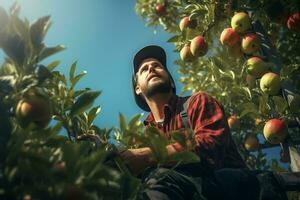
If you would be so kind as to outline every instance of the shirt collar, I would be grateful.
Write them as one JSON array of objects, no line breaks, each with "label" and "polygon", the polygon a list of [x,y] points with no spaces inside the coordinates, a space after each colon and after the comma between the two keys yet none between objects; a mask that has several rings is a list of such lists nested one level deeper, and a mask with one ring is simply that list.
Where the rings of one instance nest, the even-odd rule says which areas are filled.
[{"label": "shirt collar", "polygon": [[[164,115],[165,122],[169,121],[170,117],[176,112],[176,106],[178,98],[178,96],[176,95],[172,95],[172,96],[167,104],[164,105],[164,109],[165,117]],[[151,111],[144,121],[144,125],[146,126],[150,124],[155,125],[157,124],[155,120],[152,112]]]}]

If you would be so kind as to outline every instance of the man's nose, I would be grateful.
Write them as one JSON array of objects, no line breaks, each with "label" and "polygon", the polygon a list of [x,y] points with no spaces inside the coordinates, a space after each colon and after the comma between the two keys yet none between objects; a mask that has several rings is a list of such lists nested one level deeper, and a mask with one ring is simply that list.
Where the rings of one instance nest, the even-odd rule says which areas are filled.
[{"label": "man's nose", "polygon": [[155,69],[154,65],[150,65],[149,68],[149,73],[156,71],[155,70]]}]

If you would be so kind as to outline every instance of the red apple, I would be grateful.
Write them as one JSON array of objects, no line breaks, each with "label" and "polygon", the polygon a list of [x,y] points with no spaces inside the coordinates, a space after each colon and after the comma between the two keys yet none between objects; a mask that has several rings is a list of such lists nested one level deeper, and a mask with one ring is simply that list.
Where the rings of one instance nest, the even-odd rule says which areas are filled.
[{"label": "red apple", "polygon": [[161,4],[157,4],[155,7],[155,11],[158,16],[161,16],[165,14],[166,12],[166,7],[165,6]]},{"label": "red apple", "polygon": [[238,129],[240,127],[240,123],[236,116],[230,116],[227,121],[228,121],[229,128],[232,129]]},{"label": "red apple", "polygon": [[299,12],[292,14],[288,19],[287,23],[287,27],[291,30],[298,32],[300,32],[300,16]]},{"label": "red apple", "polygon": [[250,18],[248,14],[244,12],[239,12],[234,15],[231,20],[231,26],[235,32],[243,33],[251,27],[251,22]]},{"label": "red apple", "polygon": [[279,75],[275,74],[277,73],[267,72],[269,73],[264,74],[261,79],[260,82],[260,87],[263,92],[269,95],[274,95],[278,94],[279,91],[281,87],[281,83]]},{"label": "red apple", "polygon": [[270,64],[266,62],[261,58],[256,56],[249,58],[246,62],[247,70],[249,74],[257,78],[259,78],[267,72],[268,72]]},{"label": "red apple", "polygon": [[284,142],[284,141],[288,134],[288,128],[283,120],[279,119],[270,119],[265,125],[263,131],[264,136],[267,141],[272,144],[278,144]]},{"label": "red apple", "polygon": [[183,61],[191,61],[193,57],[192,52],[191,54],[190,46],[186,44],[181,50],[180,52],[180,56]]},{"label": "red apple", "polygon": [[254,135],[251,135],[247,137],[245,141],[244,146],[248,151],[253,151],[258,150],[260,146],[258,138]]},{"label": "red apple", "polygon": [[240,40],[240,35],[235,31],[231,28],[226,28],[226,30],[225,28],[221,34],[220,39],[221,44],[227,46],[231,47],[237,44]]},{"label": "red apple", "polygon": [[190,20],[190,19],[189,17],[185,17],[181,19],[179,26],[180,30],[182,31],[188,28],[193,29],[197,26],[197,21],[195,20]]},{"label": "red apple", "polygon": [[242,40],[242,51],[246,54],[252,54],[256,52],[260,49],[261,45],[261,41],[260,37],[256,34],[252,33],[249,33],[244,36]]},{"label": "red apple", "polygon": [[200,36],[196,36],[196,37],[192,39],[190,48],[191,52],[194,56],[203,56],[207,53],[208,49],[208,46],[204,38],[205,37]]},{"label": "red apple", "polygon": [[39,96],[30,96],[28,97],[23,99],[19,101],[16,107],[16,115],[18,120],[20,124],[23,128],[31,127],[36,128],[43,128],[47,126],[50,120],[52,115],[51,112],[50,103],[46,98]]}]

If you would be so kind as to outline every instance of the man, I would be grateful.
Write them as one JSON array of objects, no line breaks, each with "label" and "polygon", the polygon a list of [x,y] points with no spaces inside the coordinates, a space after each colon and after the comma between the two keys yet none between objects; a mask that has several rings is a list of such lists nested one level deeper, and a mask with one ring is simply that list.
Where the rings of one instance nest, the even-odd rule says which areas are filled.
[{"label": "man", "polygon": [[[194,133],[196,144],[195,148],[187,150],[194,151],[200,158],[201,162],[197,165],[187,165],[174,170],[170,170],[163,168],[147,171],[143,171],[148,167],[155,169],[156,164],[150,148],[129,149],[121,153],[121,157],[126,161],[129,167],[134,174],[143,174],[143,181],[151,186],[143,192],[143,198],[148,199],[191,199],[196,197],[200,200],[202,195],[209,199],[245,199],[257,199],[259,190],[257,178],[241,170],[247,168],[243,160],[239,154],[231,136],[224,111],[219,102],[204,92],[197,93],[188,98],[186,110],[190,127],[184,127],[180,114],[185,99],[176,95],[175,83],[166,66],[166,55],[164,50],[158,46],[151,45],[143,48],[136,54],[133,61],[134,71],[132,81],[135,100],[138,106],[142,109],[150,113],[144,122],[145,126],[152,125],[159,129],[165,137],[170,138],[169,132],[176,130],[182,130],[182,134],[185,134],[185,128],[191,128]],[[167,151],[169,156],[181,151],[187,151],[178,143],[174,143],[166,146]],[[153,174],[158,175],[159,179],[153,179]],[[242,194],[236,195],[237,191]],[[221,170],[230,168],[230,170]]]}]

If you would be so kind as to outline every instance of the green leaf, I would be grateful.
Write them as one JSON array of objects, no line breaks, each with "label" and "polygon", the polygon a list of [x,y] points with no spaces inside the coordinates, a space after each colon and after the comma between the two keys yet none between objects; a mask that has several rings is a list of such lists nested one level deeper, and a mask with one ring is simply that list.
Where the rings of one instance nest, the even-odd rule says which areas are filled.
[{"label": "green leaf", "polygon": [[64,50],[65,48],[65,47],[61,45],[58,45],[54,47],[47,47],[42,50],[39,57],[39,61],[41,61],[46,58],[59,52]]},{"label": "green leaf", "polygon": [[126,120],[123,114],[121,113],[119,113],[119,119],[120,127],[121,131],[126,132],[127,129]]},{"label": "green leaf", "polygon": [[71,108],[70,116],[71,115],[73,117],[83,112],[90,107],[91,107],[95,100],[101,93],[100,91],[95,92],[89,91],[84,93],[80,96],[78,98],[74,104]]},{"label": "green leaf", "polygon": [[87,71],[83,71],[83,72],[75,76],[73,80],[71,82],[73,87],[76,85],[79,80],[87,74]]},{"label": "green leaf", "polygon": [[75,61],[71,66],[69,73],[69,79],[71,83],[72,83],[74,76],[75,71],[76,69],[77,61]]},{"label": "green leaf", "polygon": [[89,111],[88,116],[88,126],[91,126],[92,124],[92,123],[96,117],[97,115],[101,110],[100,106],[98,106],[93,108]]},{"label": "green leaf", "polygon": [[287,103],[283,97],[277,96],[273,96],[272,98],[274,102],[275,106],[275,108],[279,114],[280,112],[282,115],[287,108]]},{"label": "green leaf", "polygon": [[268,104],[268,95],[265,95],[265,94],[259,97],[259,110],[262,114],[267,115],[271,114],[270,113],[270,108]]},{"label": "green leaf", "polygon": [[256,105],[252,102],[249,102],[245,103],[241,105],[242,109],[242,111],[240,115],[240,117],[242,117],[250,113],[257,113],[257,109],[258,109]]},{"label": "green leaf", "polygon": [[54,61],[47,65],[48,70],[51,71],[57,67],[60,63],[60,62],[61,61],[57,60],[55,61]]},{"label": "green leaf", "polygon": [[35,22],[31,25],[30,30],[30,34],[32,43],[34,47],[39,48],[40,48],[42,42],[43,42],[45,35],[50,27],[51,25],[50,16],[45,16],[41,18],[40,18]]},{"label": "green leaf", "polygon": [[183,39],[182,38],[180,35],[176,35],[174,36],[167,40],[169,41],[166,42],[170,43],[174,43],[179,42]]},{"label": "green leaf", "polygon": [[130,121],[128,124],[129,127],[134,127],[138,124],[140,123],[141,114],[136,114]]}]

